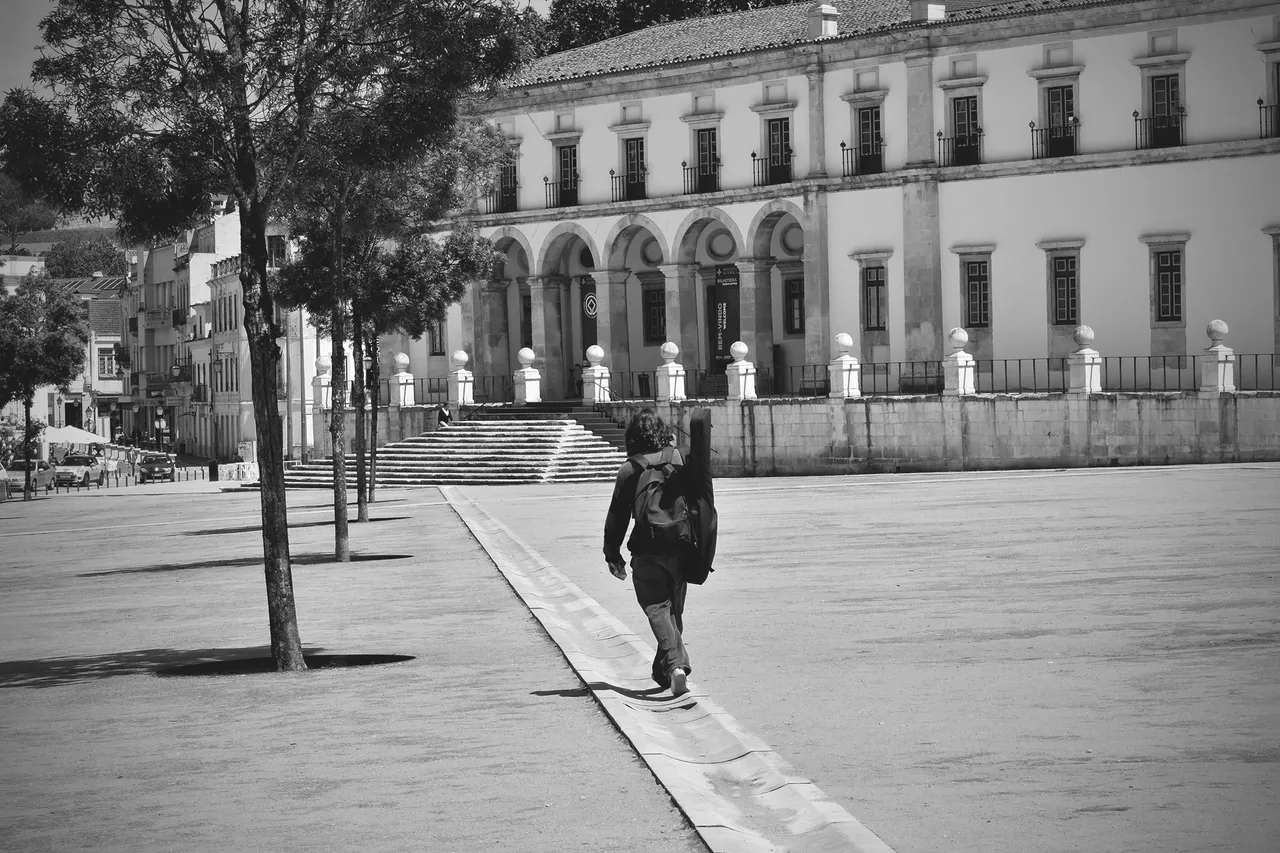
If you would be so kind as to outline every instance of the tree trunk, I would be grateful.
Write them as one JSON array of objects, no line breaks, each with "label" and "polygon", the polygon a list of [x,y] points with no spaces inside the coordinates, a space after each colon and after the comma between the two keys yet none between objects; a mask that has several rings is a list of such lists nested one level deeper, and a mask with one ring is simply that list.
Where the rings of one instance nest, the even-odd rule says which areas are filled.
[{"label": "tree trunk", "polygon": [[366,461],[365,418],[367,371],[363,365],[364,347],[364,336],[363,319],[353,307],[352,315],[353,323],[353,354],[354,370],[358,378],[353,383],[353,407],[355,411],[355,448],[357,471],[357,522],[368,522],[367,494],[365,489],[366,479]]},{"label": "tree trunk", "polygon": [[31,419],[32,397],[24,396],[25,423],[22,435],[26,470],[24,480],[24,491],[23,496],[24,502],[33,499],[34,495],[31,479],[32,475],[31,467]]},{"label": "tree trunk", "polygon": [[368,482],[368,500],[371,504],[375,499],[374,492],[375,488],[377,465],[378,430],[380,403],[380,374],[378,337],[374,335],[369,343],[370,353],[372,361],[371,374],[373,378],[371,391],[372,395],[369,477]]},{"label": "tree trunk", "polygon": [[345,415],[347,392],[345,345],[345,268],[342,236],[345,230],[345,185],[340,193],[334,217],[334,245],[338,247],[334,261],[333,283],[334,295],[331,322],[332,366],[330,431],[332,443],[332,460],[334,483],[335,561],[350,562],[349,520],[347,500]]},{"label": "tree trunk", "polygon": [[244,323],[249,346],[259,474],[265,573],[272,654],[278,671],[301,671],[306,669],[297,623],[292,583],[283,461],[283,439],[278,406],[278,365],[280,357],[274,320],[274,303],[265,285],[267,265],[266,217],[255,200],[241,206],[241,261],[240,274],[245,312]]}]

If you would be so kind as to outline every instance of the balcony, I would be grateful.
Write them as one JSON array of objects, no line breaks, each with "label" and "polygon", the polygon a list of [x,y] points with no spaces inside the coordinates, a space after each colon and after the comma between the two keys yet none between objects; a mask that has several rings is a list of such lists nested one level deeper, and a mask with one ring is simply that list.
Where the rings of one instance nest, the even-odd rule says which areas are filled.
[{"label": "balcony", "polygon": [[547,208],[557,208],[577,206],[579,202],[579,175],[575,172],[554,181],[544,176],[544,188]]},{"label": "balcony", "polygon": [[1176,113],[1142,118],[1136,109],[1132,114],[1135,124],[1135,150],[1166,148],[1185,145],[1185,135],[1186,109],[1180,105]]},{"label": "balcony", "polygon": [[1037,128],[1034,121],[1030,123],[1032,139],[1032,159],[1039,159],[1076,155],[1079,124],[1078,118],[1072,116],[1066,124]]},{"label": "balcony", "polygon": [[621,175],[616,174],[614,170],[610,170],[610,175],[614,202],[640,200],[647,198],[646,189],[647,170],[642,167],[639,171],[631,172]]},{"label": "balcony", "polygon": [[188,315],[188,310],[180,308],[173,308],[171,315],[171,325],[175,328],[180,328],[185,327]]},{"label": "balcony", "polygon": [[192,403],[204,403],[206,404],[210,402],[210,390],[208,385],[202,384],[192,387],[191,400]]},{"label": "balcony", "polygon": [[792,173],[792,162],[793,152],[789,147],[781,151],[761,158],[753,151],[751,155],[752,161],[753,186],[768,186],[789,183],[793,180]]},{"label": "balcony", "polygon": [[138,332],[138,317],[133,316],[128,318],[127,326],[129,335],[137,337]]},{"label": "balcony", "polygon": [[938,146],[938,163],[943,166],[960,166],[977,165],[982,162],[982,154],[983,130],[979,127],[976,133],[962,134],[946,138],[941,130],[937,132]]},{"label": "balcony", "polygon": [[486,212],[490,214],[516,212],[518,208],[518,193],[519,185],[515,183],[509,184],[505,182],[497,188],[490,191],[485,200]]},{"label": "balcony", "polygon": [[156,327],[166,325],[171,322],[172,314],[172,309],[166,308],[154,308],[146,310],[144,317],[144,322],[147,327]]},{"label": "balcony", "polygon": [[1259,138],[1273,138],[1280,137],[1280,105],[1275,104],[1267,105],[1260,97],[1257,101],[1259,112]]},{"label": "balcony", "polygon": [[688,165],[687,161],[682,162],[684,181],[684,194],[691,194],[715,192],[720,191],[720,171],[721,165],[718,158],[714,158],[711,162],[692,166]]},{"label": "balcony", "polygon": [[878,136],[862,145],[850,146],[843,142],[841,144],[843,176],[848,177],[860,175],[878,174],[884,172],[883,153],[883,137]]}]

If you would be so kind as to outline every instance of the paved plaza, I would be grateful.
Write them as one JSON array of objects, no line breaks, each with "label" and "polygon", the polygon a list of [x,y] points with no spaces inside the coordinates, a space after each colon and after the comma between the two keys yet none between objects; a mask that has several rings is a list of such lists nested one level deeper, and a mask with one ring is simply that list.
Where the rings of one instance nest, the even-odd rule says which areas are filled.
[{"label": "paved plaza", "polygon": [[[1272,851],[1280,830],[1275,807],[1280,738],[1279,464],[1141,469],[717,481],[722,538],[715,576],[689,596],[687,631],[696,695],[708,697],[898,853],[934,851]],[[703,842],[634,751],[436,489],[384,491],[369,525],[352,525],[355,563],[331,564],[332,516],[325,493],[289,493],[300,630],[309,652],[415,655],[405,663],[286,676],[156,677],[157,669],[266,652],[256,494],[223,493],[197,482],[0,505],[0,848],[7,850],[704,850]],[[628,584],[608,576],[599,549],[608,485],[459,489],[639,637],[652,639]]]}]

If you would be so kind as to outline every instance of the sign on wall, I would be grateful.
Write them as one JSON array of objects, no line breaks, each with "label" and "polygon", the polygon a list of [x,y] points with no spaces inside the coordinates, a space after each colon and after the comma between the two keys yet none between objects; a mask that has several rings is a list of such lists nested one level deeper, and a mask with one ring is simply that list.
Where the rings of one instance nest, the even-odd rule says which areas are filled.
[{"label": "sign on wall", "polygon": [[598,343],[597,324],[598,306],[596,286],[592,278],[588,276],[582,276],[579,281],[580,287],[582,342],[582,350]]},{"label": "sign on wall", "polygon": [[717,265],[715,273],[715,284],[708,287],[708,309],[712,363],[716,371],[723,372],[727,364],[733,360],[729,348],[741,336],[740,323],[739,270],[735,264]]}]

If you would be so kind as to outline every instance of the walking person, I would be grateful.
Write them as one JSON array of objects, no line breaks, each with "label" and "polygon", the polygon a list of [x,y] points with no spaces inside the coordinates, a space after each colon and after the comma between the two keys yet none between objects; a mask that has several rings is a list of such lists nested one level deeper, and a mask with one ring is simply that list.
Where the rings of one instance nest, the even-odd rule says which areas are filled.
[{"label": "walking person", "polygon": [[[631,557],[632,578],[637,600],[647,616],[658,646],[651,668],[652,679],[662,688],[669,688],[675,698],[688,693],[687,678],[693,669],[683,640],[683,616],[688,582],[702,583],[710,569],[715,547],[716,523],[709,464],[709,410],[698,410],[691,421],[693,445],[688,464],[673,443],[671,432],[653,409],[643,408],[628,423],[625,440],[629,459],[620,467],[605,523],[604,553],[610,572],[621,581],[626,579],[626,564],[619,550],[633,517],[636,523],[627,544]],[[670,517],[685,516],[680,532],[673,535],[654,527],[650,519],[657,504]],[[646,497],[656,484],[659,495]]]}]

